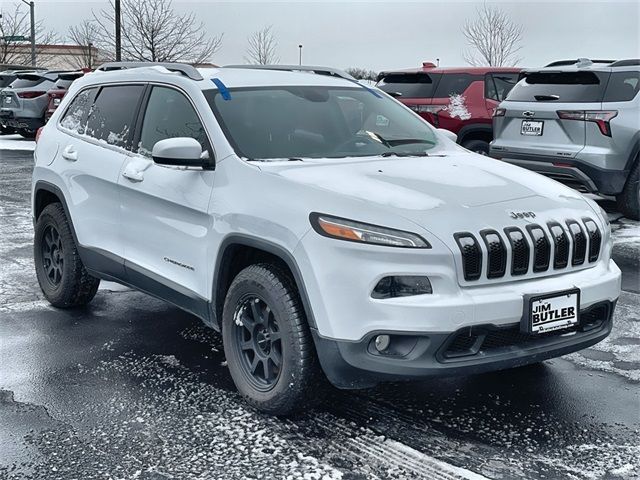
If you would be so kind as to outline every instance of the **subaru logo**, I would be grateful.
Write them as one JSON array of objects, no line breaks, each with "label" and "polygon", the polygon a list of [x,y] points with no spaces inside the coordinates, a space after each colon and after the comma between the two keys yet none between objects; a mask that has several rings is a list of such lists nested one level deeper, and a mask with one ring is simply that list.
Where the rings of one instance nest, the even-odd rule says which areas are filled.
[{"label": "subaru logo", "polygon": [[536,112],[530,111],[527,111],[523,112],[523,114],[524,117],[530,118],[534,117],[535,113]]}]

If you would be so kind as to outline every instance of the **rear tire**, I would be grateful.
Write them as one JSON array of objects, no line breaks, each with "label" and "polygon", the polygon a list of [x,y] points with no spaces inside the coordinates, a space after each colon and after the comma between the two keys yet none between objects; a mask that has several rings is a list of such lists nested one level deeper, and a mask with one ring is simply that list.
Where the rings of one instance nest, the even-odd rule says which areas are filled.
[{"label": "rear tire", "polygon": [[36,222],[34,244],[34,258],[37,277],[41,289],[47,300],[54,306],[60,308],[70,308],[88,304],[94,297],[98,289],[100,280],[89,275],[86,270],[81,260],[74,240],[69,222],[60,203],[52,203],[43,210]]},{"label": "rear tire", "polygon": [[617,205],[618,210],[627,218],[635,220],[640,220],[640,159],[636,159],[635,164],[630,173],[624,188],[622,192],[616,197]]},{"label": "rear tire", "polygon": [[470,140],[462,143],[463,147],[471,151],[485,156],[489,156],[489,142],[482,140]]},{"label": "rear tire", "polygon": [[236,387],[247,403],[264,412],[276,415],[288,415],[303,408],[309,408],[309,400],[319,398],[324,384],[315,351],[312,338],[295,284],[286,272],[270,264],[256,264],[243,269],[233,281],[225,299],[222,322],[222,335],[225,354],[230,372]]}]

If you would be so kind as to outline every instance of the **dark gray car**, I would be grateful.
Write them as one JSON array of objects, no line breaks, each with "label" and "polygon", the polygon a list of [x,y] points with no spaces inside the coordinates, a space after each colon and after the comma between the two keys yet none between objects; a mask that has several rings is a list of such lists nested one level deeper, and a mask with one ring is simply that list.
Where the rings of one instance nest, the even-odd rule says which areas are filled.
[{"label": "dark gray car", "polygon": [[599,61],[581,60],[556,62],[544,68],[523,72],[521,79],[496,110],[494,117],[494,140],[491,145],[491,156],[541,173],[571,186],[581,191],[616,196],[620,211],[630,218],[640,219],[639,163],[640,137],[640,60]]}]

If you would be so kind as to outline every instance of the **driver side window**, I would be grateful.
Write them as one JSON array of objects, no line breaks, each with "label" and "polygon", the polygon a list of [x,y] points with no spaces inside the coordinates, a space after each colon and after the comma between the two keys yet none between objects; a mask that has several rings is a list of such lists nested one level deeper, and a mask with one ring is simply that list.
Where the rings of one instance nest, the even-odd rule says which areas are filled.
[{"label": "driver side window", "polygon": [[154,86],[151,92],[146,109],[137,150],[137,153],[150,157],[154,146],[157,142],[168,138],[183,137],[193,138],[200,143],[204,153],[210,152],[210,145],[204,128],[197,114],[189,100],[180,92],[172,88]]}]

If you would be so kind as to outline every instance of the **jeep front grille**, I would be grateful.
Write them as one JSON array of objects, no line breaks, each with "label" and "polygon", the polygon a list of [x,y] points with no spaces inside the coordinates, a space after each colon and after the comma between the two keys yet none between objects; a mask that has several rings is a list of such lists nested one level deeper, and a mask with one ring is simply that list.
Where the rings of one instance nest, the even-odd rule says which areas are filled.
[{"label": "jeep front grille", "polygon": [[[476,281],[483,277],[490,279],[503,278],[508,270],[512,276],[524,275],[530,272],[536,273],[547,272],[552,265],[554,270],[560,270],[572,266],[581,266],[587,261],[591,263],[598,259],[602,243],[602,234],[596,222],[589,218],[584,218],[581,222],[571,219],[563,223],[555,221],[548,222],[546,227],[536,224],[526,225],[526,232],[514,226],[504,228],[503,233],[489,228],[478,233],[485,247],[485,252],[474,234],[469,232],[458,232],[454,236],[461,253],[463,274],[466,281]],[[487,266],[483,273],[484,256]]]}]

